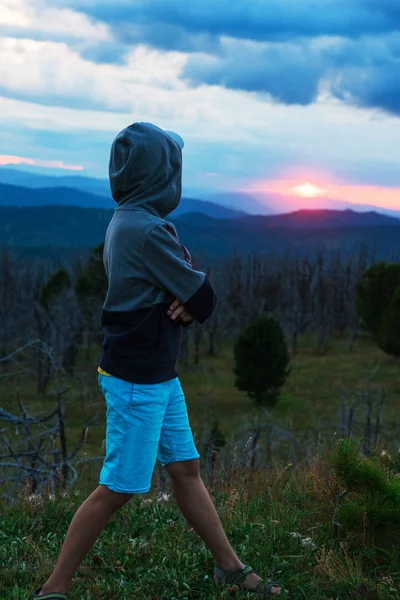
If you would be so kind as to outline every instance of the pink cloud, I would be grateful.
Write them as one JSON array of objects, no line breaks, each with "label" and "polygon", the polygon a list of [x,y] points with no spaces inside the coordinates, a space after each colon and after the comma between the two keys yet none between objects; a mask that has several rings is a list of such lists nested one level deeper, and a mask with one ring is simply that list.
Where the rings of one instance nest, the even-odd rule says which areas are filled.
[{"label": "pink cloud", "polygon": [[59,169],[76,171],[80,171],[84,170],[84,166],[74,165],[67,165],[62,161],[48,161],[40,159],[35,159],[17,156],[7,155],[0,155],[0,166],[9,165],[25,165]]}]

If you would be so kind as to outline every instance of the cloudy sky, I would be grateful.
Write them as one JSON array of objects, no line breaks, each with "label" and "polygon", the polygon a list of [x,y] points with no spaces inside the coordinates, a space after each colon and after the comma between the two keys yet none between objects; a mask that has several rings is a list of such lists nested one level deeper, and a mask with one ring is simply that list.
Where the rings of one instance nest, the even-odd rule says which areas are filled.
[{"label": "cloudy sky", "polygon": [[185,187],[191,189],[248,191],[259,194],[290,194],[301,202],[317,203],[320,196],[400,209],[400,0],[0,0],[0,165],[20,164],[61,174],[79,173],[106,178],[110,144],[118,131],[133,121],[148,121],[176,131],[184,137]]}]

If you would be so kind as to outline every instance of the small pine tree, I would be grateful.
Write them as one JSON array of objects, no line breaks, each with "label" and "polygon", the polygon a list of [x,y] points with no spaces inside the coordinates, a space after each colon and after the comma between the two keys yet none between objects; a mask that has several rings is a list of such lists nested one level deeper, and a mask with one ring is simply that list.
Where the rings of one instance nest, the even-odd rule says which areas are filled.
[{"label": "small pine tree", "polygon": [[107,278],[103,262],[104,243],[102,243],[94,249],[84,271],[77,281],[75,287],[75,291],[79,299],[82,300],[89,297],[94,297],[103,301],[107,292]]},{"label": "small pine tree", "polygon": [[400,356],[400,263],[389,264],[382,262],[371,266],[361,278],[357,287],[357,310],[366,328],[370,332],[378,346],[386,353],[395,356]]},{"label": "small pine tree", "polygon": [[65,268],[61,268],[54,273],[53,273],[46,283],[42,287],[39,299],[40,304],[47,310],[48,310],[52,302],[56,300],[59,295],[66,290],[70,288],[71,284],[71,279],[68,272]]},{"label": "small pine tree", "polygon": [[388,467],[376,458],[362,458],[358,445],[353,439],[345,439],[339,441],[333,457],[333,463],[337,478],[345,486],[347,494],[339,510],[339,520],[341,525],[345,530],[362,534],[365,539],[366,536],[383,548],[389,548],[394,544],[398,545],[398,535],[400,524],[400,478],[393,474]]},{"label": "small pine tree", "polygon": [[289,373],[289,367],[290,359],[283,329],[279,321],[271,316],[259,316],[241,332],[234,346],[235,367],[234,372],[236,376],[235,384],[238,389],[244,391],[259,404],[275,405]]}]

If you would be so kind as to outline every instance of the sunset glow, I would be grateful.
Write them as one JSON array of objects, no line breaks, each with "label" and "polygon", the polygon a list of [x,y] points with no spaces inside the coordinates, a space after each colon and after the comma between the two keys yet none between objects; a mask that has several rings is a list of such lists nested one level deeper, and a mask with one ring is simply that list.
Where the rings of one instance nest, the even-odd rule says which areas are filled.
[{"label": "sunset glow", "polygon": [[293,194],[306,198],[315,198],[321,196],[327,191],[314,185],[308,182],[294,187],[292,190]]},{"label": "sunset glow", "polygon": [[335,202],[345,202],[356,205],[361,205],[400,211],[400,188],[368,185],[349,184],[342,182],[326,182],[321,179],[316,185],[309,182],[304,183],[294,180],[268,180],[249,183],[242,191],[266,196],[266,202],[269,194],[277,194],[282,196],[282,208],[293,210],[299,207],[320,208],[329,207],[329,200],[333,207]]},{"label": "sunset glow", "polygon": [[68,165],[61,161],[50,161],[10,155],[0,155],[0,166],[11,165],[23,165],[36,166],[48,168],[55,168],[65,170],[80,171],[84,170],[84,167],[79,165]]}]

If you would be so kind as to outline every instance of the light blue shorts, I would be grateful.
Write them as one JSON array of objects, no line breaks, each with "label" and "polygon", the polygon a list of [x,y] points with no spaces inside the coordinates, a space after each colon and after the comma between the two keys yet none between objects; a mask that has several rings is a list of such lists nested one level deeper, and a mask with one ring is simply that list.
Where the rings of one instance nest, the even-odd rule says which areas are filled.
[{"label": "light blue shorts", "polygon": [[189,422],[184,394],[178,377],[165,382],[154,384],[141,384],[131,383],[113,376],[109,376],[98,373],[98,383],[106,401],[107,410],[106,417],[106,440],[105,444],[106,454],[100,475],[99,483],[116,492],[138,494],[150,491],[153,472],[157,457],[164,466],[170,463],[198,459],[200,456],[196,449]]}]

